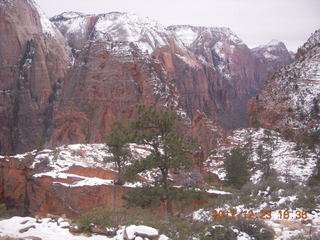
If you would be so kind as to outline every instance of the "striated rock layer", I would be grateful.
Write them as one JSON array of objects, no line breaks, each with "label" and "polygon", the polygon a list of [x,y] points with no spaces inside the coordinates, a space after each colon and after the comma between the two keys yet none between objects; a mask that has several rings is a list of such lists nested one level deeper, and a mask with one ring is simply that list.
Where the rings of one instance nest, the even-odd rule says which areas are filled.
[{"label": "striated rock layer", "polygon": [[11,157],[0,157],[0,201],[5,203],[8,208],[17,210],[21,214],[30,214],[44,216],[48,213],[60,215],[65,214],[71,216],[77,216],[83,213],[92,211],[93,209],[101,207],[111,210],[120,209],[124,204],[122,198],[123,194],[131,187],[114,185],[113,182],[117,175],[110,165],[103,163],[103,158],[106,154],[103,149],[103,145],[94,145],[90,146],[74,145],[69,147],[64,147],[53,150],[46,150],[39,152],[33,152]]}]

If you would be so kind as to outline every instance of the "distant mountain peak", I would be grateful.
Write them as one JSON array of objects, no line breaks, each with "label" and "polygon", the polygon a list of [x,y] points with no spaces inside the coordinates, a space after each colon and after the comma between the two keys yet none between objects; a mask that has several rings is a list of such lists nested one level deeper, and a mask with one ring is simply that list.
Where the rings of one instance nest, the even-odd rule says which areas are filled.
[{"label": "distant mountain peak", "polygon": [[259,45],[259,46],[252,49],[254,51],[264,50],[265,51],[271,51],[277,49],[282,49],[286,51],[287,51],[286,45],[281,41],[274,39],[268,42],[268,43],[263,45]]},{"label": "distant mountain peak", "polygon": [[275,39],[273,39],[269,42],[268,43],[267,45],[276,45],[283,44],[283,42]]},{"label": "distant mountain peak", "polygon": [[197,38],[206,36],[210,36],[210,38],[214,37],[212,38],[223,39],[221,38],[227,39],[231,42],[237,45],[244,44],[242,40],[234,33],[233,33],[231,29],[227,27],[208,27],[202,26],[180,25],[173,25],[166,28],[169,29],[167,30],[174,32],[177,36],[180,40],[181,39],[186,46],[190,46]]},{"label": "distant mountain peak", "polygon": [[69,12],[64,12],[51,18],[50,17],[50,21],[52,21],[67,20],[79,17],[82,17],[86,15],[82,14],[84,13],[71,11]]},{"label": "distant mountain peak", "polygon": [[[136,44],[138,48],[144,52],[152,53],[155,49],[170,45],[169,37],[173,36],[170,32],[166,30],[164,26],[151,18],[138,16],[139,15],[123,12],[112,12],[100,14],[86,14],[75,12],[67,12],[56,16],[50,19],[54,23],[66,37],[69,40],[74,41],[73,45],[79,45],[79,39],[92,40],[100,40],[112,42],[119,42],[128,44],[132,42]],[[78,46],[77,48],[82,48]]]}]

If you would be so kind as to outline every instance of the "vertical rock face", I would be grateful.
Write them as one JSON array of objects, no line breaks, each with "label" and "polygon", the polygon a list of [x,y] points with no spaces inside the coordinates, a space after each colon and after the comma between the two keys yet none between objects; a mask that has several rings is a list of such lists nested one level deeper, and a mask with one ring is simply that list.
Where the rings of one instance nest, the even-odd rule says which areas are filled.
[{"label": "vertical rock face", "polygon": [[248,105],[250,116],[250,125],[257,125],[257,124],[274,129],[278,128],[283,131],[287,129],[291,129],[297,133],[305,131],[320,131],[320,126],[319,124],[320,116],[319,106],[320,100],[320,32],[318,29],[298,51],[297,56],[294,62],[276,72],[263,88],[261,92],[256,97],[251,99]]},{"label": "vertical rock face", "polygon": [[269,77],[270,76],[276,71],[282,67],[283,67],[289,64],[293,61],[293,54],[287,50],[287,49],[284,43],[276,40],[271,40],[268,44],[259,46],[259,47],[252,49],[253,54],[257,57],[260,62],[266,66],[268,73]]},{"label": "vertical rock face", "polygon": [[[56,144],[88,141],[93,142],[102,142],[113,120],[121,118],[134,118],[136,104],[154,104],[160,106],[172,105],[177,111],[182,113],[179,102],[179,95],[170,75],[169,69],[173,67],[172,60],[172,54],[179,53],[192,61],[192,56],[188,51],[174,36],[169,34],[162,26],[152,20],[125,13],[112,13],[93,16],[89,15],[78,15],[66,17],[66,13],[51,19],[65,35],[72,50],[74,60],[64,83],[59,104],[54,119],[54,124],[52,132],[52,144]],[[71,128],[67,126],[71,124],[74,130],[64,131]],[[74,41],[74,37],[81,41]]]},{"label": "vertical rock face", "polygon": [[50,117],[50,111],[48,111],[50,104],[50,97],[54,93],[53,89],[55,84],[59,79],[63,79],[65,74],[67,57],[65,40],[60,33],[41,13],[34,2],[30,0],[0,0],[0,7],[0,78],[0,154],[6,154],[17,152],[22,152],[36,146],[35,142],[42,141],[46,134],[46,123]]},{"label": "vertical rock face", "polygon": [[[72,171],[73,174],[63,173],[64,177],[46,176],[36,177],[36,172],[47,171],[51,169],[46,166],[47,159],[40,163],[39,170],[35,165],[34,159],[35,157],[34,153],[29,153],[17,158],[13,157],[5,158],[0,158],[0,201],[5,203],[8,208],[13,209],[21,215],[26,215],[30,214],[44,216],[50,213],[59,215],[66,214],[70,216],[78,216],[84,213],[92,211],[94,209],[103,207],[112,210],[119,209],[124,206],[125,202],[121,197],[131,188],[111,184],[107,185],[106,182],[111,182],[115,179],[110,173],[117,174],[104,168],[96,167],[89,168],[77,167],[83,171]],[[70,183],[76,183],[84,177],[88,182],[73,187]],[[100,179],[93,184],[88,183],[91,181],[96,181],[96,179]],[[67,162],[65,160],[62,165]]]},{"label": "vertical rock face", "polygon": [[177,35],[191,51],[195,54],[203,69],[205,81],[208,85],[206,91],[208,94],[208,100],[206,100],[202,110],[205,111],[209,109],[211,112],[216,113],[220,124],[226,128],[238,127],[246,125],[246,103],[248,98],[254,95],[268,77],[268,73],[265,64],[259,61],[247,46],[228,28],[216,28],[183,26],[172,26],[168,28]]}]

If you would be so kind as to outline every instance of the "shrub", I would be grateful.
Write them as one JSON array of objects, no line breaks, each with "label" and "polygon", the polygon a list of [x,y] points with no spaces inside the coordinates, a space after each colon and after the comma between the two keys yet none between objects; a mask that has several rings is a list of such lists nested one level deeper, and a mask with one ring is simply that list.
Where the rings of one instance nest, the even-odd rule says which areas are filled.
[{"label": "shrub", "polygon": [[6,205],[4,204],[0,204],[0,216],[2,216],[6,214],[7,210]]},{"label": "shrub", "polygon": [[295,136],[294,130],[289,128],[286,128],[283,133],[284,138],[288,140],[293,140]]},{"label": "shrub", "polygon": [[204,176],[204,181],[209,185],[213,186],[217,184],[217,179],[214,175],[210,174]]},{"label": "shrub", "polygon": [[297,208],[301,208],[307,210],[307,211],[315,209],[317,206],[317,204],[315,198],[315,192],[306,190],[302,192],[298,195],[298,200],[296,201],[295,206]]},{"label": "shrub", "polygon": [[233,230],[234,229],[247,233],[252,239],[261,240],[273,240],[275,234],[273,230],[259,220],[248,220],[244,218],[237,219],[225,219],[216,221],[215,224],[219,224],[218,226],[214,226],[205,237],[200,240],[228,240],[228,239],[232,240],[237,239],[237,236]]},{"label": "shrub", "polygon": [[252,237],[257,240],[273,240],[275,232],[260,221],[256,220],[249,220],[241,218],[239,219],[237,219],[234,223],[235,226],[238,230],[246,233]]},{"label": "shrub", "polygon": [[200,240],[237,240],[237,236],[235,232],[231,229],[226,227],[222,227],[222,225],[220,226],[216,226],[209,232],[208,236],[206,236],[202,239]]},{"label": "shrub", "polygon": [[179,240],[191,240],[195,237],[202,238],[209,228],[207,223],[200,222],[189,219],[184,219],[176,217],[170,216],[166,216],[158,214],[153,213],[149,211],[140,209],[131,210],[127,209],[122,209],[124,210],[116,211],[98,210],[92,213],[86,214],[81,217],[77,220],[78,225],[88,232],[91,224],[106,227],[116,227],[120,225],[144,225],[152,227],[158,229],[161,234],[164,234],[172,239]]},{"label": "shrub", "polygon": [[143,187],[136,188],[134,189],[129,191],[124,195],[123,199],[127,201],[127,207],[139,207],[144,208],[142,209],[153,207],[151,208],[156,208],[160,206],[162,201],[161,200],[161,199],[163,195],[163,189],[149,186],[145,186]]}]

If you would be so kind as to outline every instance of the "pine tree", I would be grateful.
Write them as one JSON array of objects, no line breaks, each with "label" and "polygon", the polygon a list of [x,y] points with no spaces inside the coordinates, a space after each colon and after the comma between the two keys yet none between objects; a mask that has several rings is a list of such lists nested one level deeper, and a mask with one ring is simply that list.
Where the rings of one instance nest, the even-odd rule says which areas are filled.
[{"label": "pine tree", "polygon": [[259,159],[260,167],[263,173],[263,177],[264,179],[268,178],[271,174],[271,169],[272,153],[272,149],[265,149],[262,144],[260,144],[257,149],[257,154]]},{"label": "pine tree", "polygon": [[249,180],[248,163],[248,157],[249,157],[248,153],[238,148],[234,149],[232,149],[230,154],[227,154],[224,164],[224,167],[226,171],[226,181],[228,184],[233,186],[239,189]]},{"label": "pine tree", "polygon": [[[191,145],[184,139],[182,135],[177,132],[178,127],[175,116],[172,110],[159,110],[152,106],[137,105],[138,114],[138,118],[134,120],[132,126],[134,133],[135,142],[149,147],[151,153],[146,157],[141,159],[133,163],[128,169],[127,175],[135,175],[146,170],[159,170],[160,175],[153,184],[146,187],[150,188],[151,185],[152,190],[148,191],[139,190],[135,192],[127,194],[126,199],[132,203],[140,191],[144,192],[144,197],[149,200],[148,193],[152,194],[154,201],[156,201],[157,196],[161,201],[166,203],[167,213],[172,215],[172,203],[175,190],[169,183],[169,174],[170,170],[184,170],[191,169],[192,165]],[[139,201],[141,202],[141,196]]]},{"label": "pine tree", "polygon": [[129,148],[130,137],[128,125],[127,123],[121,120],[117,120],[113,122],[113,123],[110,131],[106,138],[106,144],[108,147],[108,151],[113,155],[110,157],[106,157],[105,160],[107,162],[111,162],[115,163],[116,166],[118,171],[118,178],[116,182],[116,184],[122,185],[124,183],[123,178],[124,173],[123,172],[125,164],[132,158],[131,152]]}]

